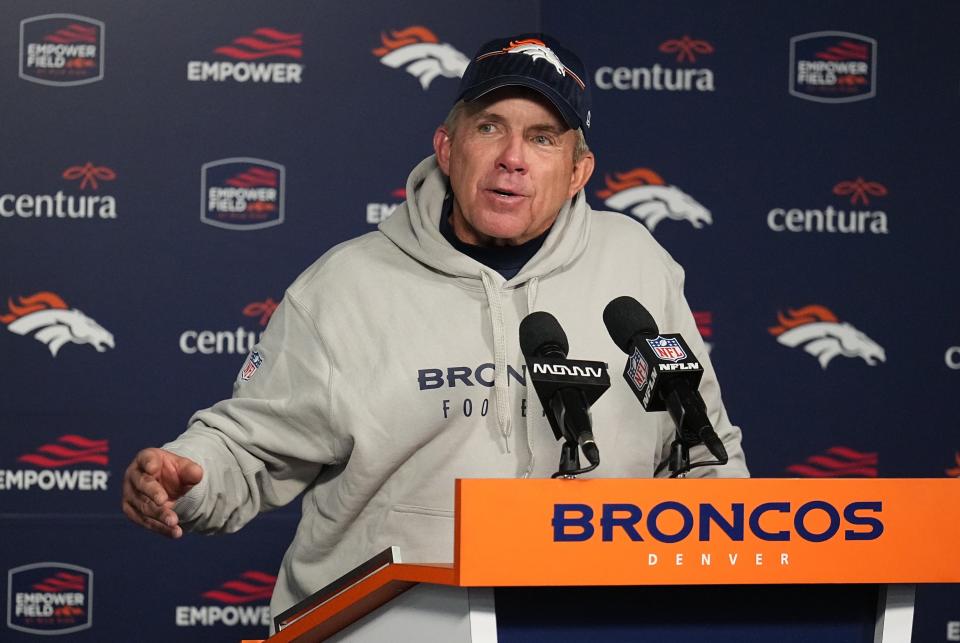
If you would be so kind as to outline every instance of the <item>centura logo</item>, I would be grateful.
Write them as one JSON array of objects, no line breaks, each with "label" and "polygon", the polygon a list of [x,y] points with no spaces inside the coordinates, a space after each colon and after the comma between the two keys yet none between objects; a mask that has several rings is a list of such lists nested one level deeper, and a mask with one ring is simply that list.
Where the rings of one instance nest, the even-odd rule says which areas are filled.
[{"label": "centura logo", "polygon": [[201,222],[220,228],[245,231],[262,229],[282,224],[284,220],[285,166],[267,160],[245,157],[233,157],[205,163],[201,168]]},{"label": "centura logo", "polygon": [[32,634],[45,635],[56,635],[67,634],[91,628],[93,620],[93,573],[90,569],[71,564],[56,562],[41,562],[9,569],[8,576],[7,626],[12,629]]},{"label": "centura logo", "polygon": [[775,336],[780,344],[793,348],[802,347],[804,351],[816,358],[824,370],[830,361],[837,356],[862,358],[868,365],[873,366],[886,361],[884,349],[865,334],[847,322],[840,322],[834,313],[824,306],[814,304],[797,309],[790,309],[788,315],[778,312],[779,325],[768,329],[771,335]]},{"label": "centura logo", "polygon": [[[77,434],[64,434],[54,442],[41,445],[34,452],[18,456],[17,461],[37,468],[32,469],[0,469],[0,490],[31,490],[35,488],[44,491],[106,491],[110,471],[105,470],[109,463],[109,442],[104,439],[91,439]],[[83,465],[94,465],[103,469],[77,468]]]},{"label": "centura logo", "polygon": [[366,222],[369,224],[378,224],[389,217],[406,198],[406,189],[402,187],[390,191],[391,202],[371,202],[366,205]]},{"label": "centura logo", "polygon": [[[117,216],[117,201],[115,196],[107,194],[65,194],[63,190],[59,190],[54,194],[16,194],[12,193],[0,194],[0,219],[22,218],[27,219],[88,219],[115,220]],[[98,191],[103,187],[101,183],[115,180],[118,174],[112,169],[105,166],[98,166],[89,161],[82,165],[69,166],[60,173],[61,178],[75,184],[81,192]]]},{"label": "centura logo", "polygon": [[796,36],[790,39],[790,70],[789,93],[795,97],[822,103],[842,103],[868,99],[876,96],[877,43],[875,39],[852,33],[837,31],[822,31]]},{"label": "centura logo", "polygon": [[712,351],[713,343],[713,313],[710,311],[693,311],[693,315],[697,326],[698,331],[702,338],[708,354]]},{"label": "centura logo", "polygon": [[235,38],[230,44],[217,47],[212,51],[228,60],[196,60],[187,62],[187,80],[197,82],[237,82],[272,83],[276,84],[301,83],[304,65],[294,62],[258,62],[264,59],[302,59],[302,33],[288,33],[272,28],[262,27],[253,30],[251,34]]},{"label": "centura logo", "polygon": [[71,86],[92,83],[104,79],[104,56],[105,26],[103,22],[88,17],[71,14],[46,14],[22,20],[20,24],[20,62],[19,77],[28,81],[51,86]]},{"label": "centura logo", "polygon": [[94,320],[75,308],[70,308],[62,298],[54,292],[41,291],[32,295],[18,298],[20,304],[15,304],[10,297],[7,302],[9,313],[0,316],[0,322],[4,323],[10,332],[24,336],[34,333],[34,338],[48,346],[52,356],[56,357],[59,351],[66,343],[89,344],[98,352],[104,352],[109,348],[115,348],[114,336]]},{"label": "centura logo", "polygon": [[689,222],[696,229],[713,223],[711,213],[693,198],[674,186],[667,185],[663,178],[653,170],[646,168],[636,168],[625,172],[615,172],[613,178],[609,175],[605,176],[606,189],[597,191],[597,196],[604,200],[605,206],[632,216],[646,225],[651,232],[664,219]]},{"label": "centura logo", "polygon": [[[595,85],[602,90],[686,91],[711,92],[715,90],[714,73],[710,68],[676,67],[656,63],[651,66],[636,67],[620,66],[599,66],[595,73]],[[696,63],[698,56],[714,54],[714,47],[708,42],[685,35],[679,38],[669,39],[659,44],[658,51],[671,56],[675,55],[677,65]]]},{"label": "centura logo", "polygon": [[955,460],[956,466],[946,469],[945,472],[948,477],[956,477],[960,478],[960,451],[955,452]]},{"label": "centura logo", "polygon": [[215,604],[180,606],[175,607],[175,624],[180,627],[225,625],[226,626],[270,626],[269,606],[265,604],[257,605],[245,605],[248,603],[269,601],[277,578],[272,575],[258,571],[249,570],[243,572],[239,578],[222,583],[217,589],[203,592],[201,596]]},{"label": "centura logo", "polygon": [[[263,332],[248,329],[239,324],[235,330],[187,330],[181,333],[179,339],[179,348],[182,353],[193,355],[248,354],[259,340]],[[243,307],[242,314],[246,317],[255,318],[261,329],[266,326],[278,305],[271,297],[265,300],[252,302]]]},{"label": "centura logo", "polygon": [[822,478],[827,477],[878,477],[878,454],[874,452],[861,452],[845,446],[834,446],[829,448],[822,454],[817,454],[807,457],[803,463],[795,464],[786,467],[787,471],[802,477]]},{"label": "centura logo", "polygon": [[828,205],[824,208],[772,208],[767,215],[768,228],[776,232],[801,232],[861,234],[889,234],[888,214],[882,210],[858,209],[854,206],[860,205],[863,209],[870,205],[870,197],[885,197],[889,192],[883,184],[858,177],[854,180],[841,181],[833,187],[832,194],[839,196],[850,197],[851,208],[845,209]]},{"label": "centura logo", "polygon": [[423,90],[427,90],[434,79],[440,76],[448,78],[461,78],[470,61],[465,55],[448,43],[440,43],[436,35],[425,26],[415,25],[401,30],[392,30],[390,36],[381,31],[381,41],[383,46],[373,49],[372,53],[379,58],[381,63],[394,69],[403,68],[410,74],[419,80]]}]

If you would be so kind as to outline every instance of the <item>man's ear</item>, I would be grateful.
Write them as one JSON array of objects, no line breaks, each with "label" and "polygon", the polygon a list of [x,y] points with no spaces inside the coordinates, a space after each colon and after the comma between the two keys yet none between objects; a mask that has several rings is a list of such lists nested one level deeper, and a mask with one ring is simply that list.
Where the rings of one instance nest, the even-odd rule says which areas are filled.
[{"label": "man's ear", "polygon": [[450,134],[445,126],[441,125],[435,131],[433,138],[433,145],[438,164],[445,175],[449,176],[449,166],[452,141]]},{"label": "man's ear", "polygon": [[571,198],[576,194],[584,187],[591,177],[595,168],[595,158],[592,152],[587,152],[574,166],[567,198]]}]

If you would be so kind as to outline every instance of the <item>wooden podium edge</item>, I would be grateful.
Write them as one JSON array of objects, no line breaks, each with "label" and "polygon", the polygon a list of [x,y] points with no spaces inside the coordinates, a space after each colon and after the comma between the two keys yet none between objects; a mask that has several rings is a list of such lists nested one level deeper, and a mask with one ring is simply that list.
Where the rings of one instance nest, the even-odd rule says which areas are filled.
[{"label": "wooden podium edge", "polygon": [[398,564],[389,565],[366,577],[314,608],[311,612],[267,639],[267,643],[310,643],[322,640],[343,629],[401,594],[415,585],[424,582],[441,585],[457,586],[457,574],[452,564]]}]

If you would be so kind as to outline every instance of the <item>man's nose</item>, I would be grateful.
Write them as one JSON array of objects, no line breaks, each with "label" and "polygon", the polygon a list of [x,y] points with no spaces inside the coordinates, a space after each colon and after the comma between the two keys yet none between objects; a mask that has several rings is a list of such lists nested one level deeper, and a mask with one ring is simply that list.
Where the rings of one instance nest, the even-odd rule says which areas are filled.
[{"label": "man's nose", "polygon": [[498,167],[511,173],[515,172],[523,174],[527,172],[527,165],[525,157],[525,150],[523,137],[519,135],[513,135],[504,138],[503,146],[497,159]]}]

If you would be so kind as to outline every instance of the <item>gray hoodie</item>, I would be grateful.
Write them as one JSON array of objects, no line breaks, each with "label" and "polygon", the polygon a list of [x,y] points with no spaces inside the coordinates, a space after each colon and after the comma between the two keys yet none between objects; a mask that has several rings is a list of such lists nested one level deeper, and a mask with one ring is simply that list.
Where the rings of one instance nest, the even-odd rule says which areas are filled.
[{"label": "gray hoodie", "polygon": [[[510,281],[451,247],[438,228],[447,182],[432,156],[415,167],[407,182],[408,200],[376,231],[336,246],[323,255],[291,285],[254,352],[235,382],[233,397],[195,414],[186,432],[164,447],[199,462],[205,471],[202,481],[175,505],[185,528],[203,532],[233,532],[262,511],[282,506],[304,491],[301,522],[282,564],[271,605],[275,615],[389,546],[399,546],[404,562],[452,562],[454,479],[459,478],[547,477],[556,470],[560,451],[532,388],[528,396],[518,337],[519,321],[534,309],[555,315],[569,338],[571,358],[606,361],[614,384],[592,409],[595,436],[602,455],[602,465],[586,477],[649,477],[668,453],[674,430],[667,413],[646,414],[618,375],[626,358],[605,332],[600,313],[611,298],[629,294],[644,304],[664,331],[681,333],[706,369],[700,391],[731,460],[726,466],[694,469],[691,476],[747,477],[738,428],[728,421],[713,370],[683,293],[683,271],[640,224],[621,214],[591,211],[582,192],[565,204],[539,252]],[[691,452],[692,461],[710,458],[700,446]]]}]

